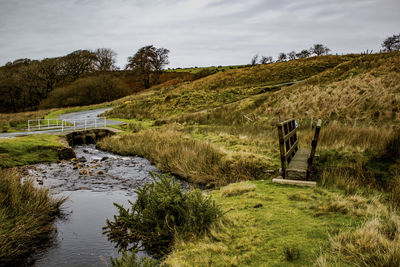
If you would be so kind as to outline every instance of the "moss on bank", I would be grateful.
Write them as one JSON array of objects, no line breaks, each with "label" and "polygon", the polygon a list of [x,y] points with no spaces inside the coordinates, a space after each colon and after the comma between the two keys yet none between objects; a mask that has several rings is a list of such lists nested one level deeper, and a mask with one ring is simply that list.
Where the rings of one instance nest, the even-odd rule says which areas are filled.
[{"label": "moss on bank", "polygon": [[55,135],[39,135],[32,135],[28,136],[5,139],[0,139],[0,167],[6,168],[10,167],[26,165],[43,162],[56,162],[59,158],[57,149],[63,146],[59,141],[59,137]]},{"label": "moss on bank", "polygon": [[[174,250],[165,262],[172,266],[311,266],[315,264],[320,254],[320,251],[329,247],[329,236],[341,231],[351,231],[357,228],[365,218],[354,214],[328,211],[321,213],[318,208],[331,200],[336,194],[324,189],[301,188],[293,186],[285,186],[273,184],[269,181],[254,181],[228,185],[211,193],[216,202],[226,213],[226,217],[229,222],[216,228],[209,234],[201,238],[189,241],[177,241]],[[228,193],[235,190],[235,194]]]}]

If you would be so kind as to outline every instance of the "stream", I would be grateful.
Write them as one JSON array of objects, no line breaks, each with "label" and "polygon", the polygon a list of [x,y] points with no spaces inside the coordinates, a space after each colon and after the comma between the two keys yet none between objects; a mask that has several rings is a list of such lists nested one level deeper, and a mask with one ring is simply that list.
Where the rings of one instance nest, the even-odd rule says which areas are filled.
[{"label": "stream", "polygon": [[[74,146],[77,160],[73,161],[64,161],[60,163],[42,164],[31,166],[27,169],[25,178],[32,178],[38,186],[48,187],[54,196],[67,196],[68,200],[63,206],[63,216],[55,220],[56,231],[50,245],[36,256],[34,266],[105,266],[110,263],[110,256],[115,257],[120,255],[112,243],[108,241],[106,236],[102,234],[102,227],[106,225],[106,218],[113,219],[113,215],[117,214],[117,208],[112,204],[115,202],[124,206],[128,206],[128,200],[134,202],[136,198],[134,190],[153,180],[148,172],[155,172],[159,173],[158,169],[147,160],[139,157],[127,157],[116,155],[96,149],[94,145]],[[143,251],[139,256],[144,255]]]}]

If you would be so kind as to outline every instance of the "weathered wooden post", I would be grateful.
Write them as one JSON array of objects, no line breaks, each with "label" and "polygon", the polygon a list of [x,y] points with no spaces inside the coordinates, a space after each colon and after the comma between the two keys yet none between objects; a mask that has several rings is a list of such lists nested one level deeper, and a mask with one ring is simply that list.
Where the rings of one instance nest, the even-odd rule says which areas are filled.
[{"label": "weathered wooden post", "polygon": [[318,120],[313,140],[312,139],[310,155],[307,161],[307,166],[306,179],[309,180],[312,171],[312,167],[313,159],[315,155],[317,145],[319,137],[322,121],[320,120]]},{"label": "weathered wooden post", "polygon": [[286,162],[284,146],[283,132],[283,128],[282,124],[278,122],[278,128],[279,144],[281,160],[281,167],[282,175],[283,179],[285,179],[286,167]]}]

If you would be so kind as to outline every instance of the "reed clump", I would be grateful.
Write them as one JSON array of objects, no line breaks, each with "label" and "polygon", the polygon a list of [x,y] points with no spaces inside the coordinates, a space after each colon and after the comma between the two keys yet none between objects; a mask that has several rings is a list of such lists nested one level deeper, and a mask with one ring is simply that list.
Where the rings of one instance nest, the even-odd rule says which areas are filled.
[{"label": "reed clump", "polygon": [[58,199],[50,197],[47,189],[43,189],[35,188],[32,181],[25,181],[21,183],[20,176],[15,169],[0,169],[0,266],[6,265],[10,266],[22,264],[25,259],[45,240],[49,239],[49,235],[53,230],[53,221],[60,211],[60,207],[66,199],[61,198]]},{"label": "reed clump", "polygon": [[169,128],[156,131],[151,129],[141,131],[135,134],[127,134],[106,138],[99,142],[98,146],[102,149],[117,153],[123,155],[134,155],[141,156],[149,160],[157,166],[161,171],[171,173],[187,179],[192,182],[204,185],[221,185],[242,180],[253,180],[257,178],[261,178],[265,173],[266,164],[261,164],[258,159],[251,157],[238,157],[230,156],[223,152],[219,147],[208,142],[204,142],[191,138],[190,136]]}]

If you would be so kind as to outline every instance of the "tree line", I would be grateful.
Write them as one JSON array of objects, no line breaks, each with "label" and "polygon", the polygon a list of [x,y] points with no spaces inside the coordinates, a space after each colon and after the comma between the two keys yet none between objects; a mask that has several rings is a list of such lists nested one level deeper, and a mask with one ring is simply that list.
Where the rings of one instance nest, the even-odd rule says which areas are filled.
[{"label": "tree line", "polygon": [[[281,52],[278,56],[277,60],[274,62],[283,62],[283,61],[299,59],[303,58],[307,58],[313,55],[317,56],[326,55],[330,52],[330,49],[322,44],[315,44],[309,49],[304,49],[299,52],[292,51],[288,53]],[[260,59],[258,54],[256,54],[256,55],[252,57],[250,64],[251,65],[253,66],[259,64],[266,64],[273,63],[274,61],[272,56],[261,56],[261,58]]]},{"label": "tree line", "polygon": [[[301,59],[302,58],[307,58],[311,56],[316,56],[327,55],[331,50],[326,46],[322,44],[315,44],[308,49],[304,49],[299,52],[292,51],[288,53],[281,52],[278,56],[277,60],[274,61],[272,56],[261,56],[260,58],[258,54],[254,55],[249,63],[253,66],[259,64],[267,64],[275,62],[281,62],[289,60]],[[382,42],[381,47],[383,48],[383,52],[387,52],[398,51],[400,50],[400,34],[396,34],[398,35],[393,35],[388,37]]]},{"label": "tree line", "polygon": [[[120,69],[115,65],[117,53],[109,48],[99,48],[93,51],[89,50],[77,50],[65,56],[40,60],[33,60],[25,58],[6,63],[4,66],[0,67],[0,112],[14,112],[32,110],[38,109],[43,101],[57,88],[60,88],[56,95],[66,97],[78,90],[97,90],[95,86],[88,86],[83,89],[82,85],[97,84],[101,81],[110,86],[108,91],[103,88],[97,92],[86,92],[81,95],[96,95],[96,101],[108,101],[112,97],[121,97],[121,94],[130,94],[122,82],[103,74]],[[150,77],[153,72],[160,73],[164,66],[168,64],[168,56],[169,50],[163,48],[159,48],[149,45],[139,49],[136,54],[128,58],[128,63],[124,69],[133,71],[132,75],[137,75],[142,81],[145,88],[149,88],[152,83]],[[99,76],[98,81],[94,78],[87,77],[90,73],[95,73]],[[84,100],[75,98],[75,101],[70,102],[78,104]],[[68,91],[72,91],[66,94],[59,91]],[[88,81],[77,81],[81,79],[88,79]],[[52,101],[47,101],[47,105]]]}]

